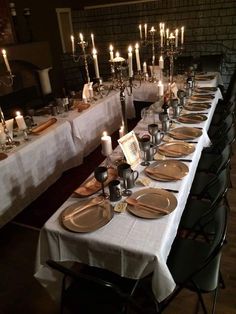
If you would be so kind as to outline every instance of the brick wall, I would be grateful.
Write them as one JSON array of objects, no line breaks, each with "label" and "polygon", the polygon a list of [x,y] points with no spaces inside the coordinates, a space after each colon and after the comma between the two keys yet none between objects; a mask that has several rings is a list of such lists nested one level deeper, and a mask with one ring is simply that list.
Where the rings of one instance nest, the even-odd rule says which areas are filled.
[{"label": "brick wall", "polygon": [[[127,57],[127,48],[129,44],[135,44],[139,39],[139,34],[138,25],[148,23],[149,29],[153,24],[157,30],[160,22],[165,22],[167,26],[173,29],[185,25],[185,48],[184,55],[192,55],[197,58],[201,55],[218,54],[224,54],[224,61],[221,73],[225,84],[227,86],[236,65],[236,4],[235,0],[160,0],[154,2],[124,5],[109,7],[86,10],[74,10],[72,13],[74,33],[82,32],[85,38],[90,41],[90,35],[92,31],[95,36],[95,43],[98,50],[98,57],[101,76],[105,78],[109,75],[109,44],[112,43],[116,49],[120,52],[123,57]],[[67,60],[64,65],[66,74],[71,78],[67,80],[69,86],[79,84],[80,74],[74,79],[75,66],[68,56],[63,56]],[[141,50],[141,59],[148,54],[151,58],[151,53],[145,48]]]}]

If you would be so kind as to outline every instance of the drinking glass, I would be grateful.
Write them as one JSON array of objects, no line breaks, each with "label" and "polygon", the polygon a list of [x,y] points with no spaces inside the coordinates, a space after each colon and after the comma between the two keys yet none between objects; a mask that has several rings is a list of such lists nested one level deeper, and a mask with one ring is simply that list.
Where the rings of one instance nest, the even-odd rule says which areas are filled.
[{"label": "drinking glass", "polygon": [[158,132],[158,125],[153,123],[151,124],[149,124],[148,127],[148,131],[151,136],[152,140],[152,144],[154,145],[158,144],[156,142],[156,136]]},{"label": "drinking glass", "polygon": [[123,179],[123,182],[124,190],[122,191],[122,195],[127,196],[131,195],[132,193],[132,191],[127,189],[127,181],[131,174],[132,170],[130,165],[126,163],[122,163],[124,164],[120,164],[117,168],[118,173],[119,177]]},{"label": "drinking glass", "polygon": [[94,176],[97,181],[101,183],[102,189],[102,194],[101,194],[105,199],[106,197],[107,199],[108,195],[109,194],[105,193],[104,186],[104,182],[107,180],[108,176],[108,172],[107,167],[100,166],[96,168],[95,168],[94,172]]},{"label": "drinking glass", "polygon": [[145,135],[141,138],[139,138],[139,145],[142,152],[143,150],[143,159],[144,159],[141,163],[142,166],[147,166],[151,164],[147,161],[147,153],[150,149],[150,139],[149,135]]}]

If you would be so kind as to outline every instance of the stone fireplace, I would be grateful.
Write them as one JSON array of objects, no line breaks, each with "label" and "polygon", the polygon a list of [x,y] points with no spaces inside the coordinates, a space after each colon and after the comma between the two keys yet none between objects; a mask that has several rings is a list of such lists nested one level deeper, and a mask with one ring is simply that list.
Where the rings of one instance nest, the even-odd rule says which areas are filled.
[{"label": "stone fireplace", "polygon": [[[37,42],[33,43],[30,43],[14,45],[6,47],[8,58],[14,78],[13,86],[9,87],[1,85],[0,88],[0,103],[4,112],[4,114],[7,118],[15,116],[15,111],[19,110],[24,113],[27,108],[39,108],[45,105],[49,99],[49,95],[45,96],[42,91],[42,86],[39,77],[39,71],[51,67],[51,57],[49,45],[47,42]],[[0,78],[3,79],[4,67],[2,64],[0,75]]]}]

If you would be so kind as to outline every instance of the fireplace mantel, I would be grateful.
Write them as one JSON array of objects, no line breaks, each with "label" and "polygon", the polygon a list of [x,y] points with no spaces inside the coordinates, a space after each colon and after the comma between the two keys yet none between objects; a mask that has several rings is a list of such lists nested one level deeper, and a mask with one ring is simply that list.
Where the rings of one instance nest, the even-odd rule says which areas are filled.
[{"label": "fireplace mantel", "polygon": [[28,62],[34,65],[40,69],[42,69],[53,66],[52,65],[52,61],[49,44],[48,42],[30,42],[32,43],[28,43],[12,45],[6,47],[8,57],[9,61],[23,61]]}]

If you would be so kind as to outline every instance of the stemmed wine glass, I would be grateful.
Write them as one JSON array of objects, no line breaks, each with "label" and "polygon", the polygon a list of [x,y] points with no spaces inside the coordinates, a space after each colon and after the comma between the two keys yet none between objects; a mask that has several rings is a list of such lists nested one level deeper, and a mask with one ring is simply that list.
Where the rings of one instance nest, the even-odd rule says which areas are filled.
[{"label": "stemmed wine glass", "polygon": [[141,150],[143,151],[144,156],[143,160],[144,159],[141,163],[142,166],[147,166],[151,164],[147,161],[147,153],[150,149],[150,139],[149,135],[145,135],[141,138],[139,138],[139,145]]},{"label": "stemmed wine glass", "polygon": [[108,171],[107,167],[99,166],[100,167],[96,167],[94,171],[94,176],[97,181],[101,183],[102,189],[102,194],[101,194],[105,199],[106,197],[107,199],[108,195],[109,194],[105,193],[104,186],[104,182],[107,180],[108,176]]},{"label": "stemmed wine glass", "polygon": [[155,146],[157,144],[156,141],[156,136],[158,133],[158,125],[154,123],[150,124],[148,126],[148,131],[151,136],[152,140],[152,144]]},{"label": "stemmed wine glass", "polygon": [[126,196],[130,196],[132,193],[132,191],[127,189],[127,181],[131,174],[132,170],[130,165],[126,163],[121,163],[123,164],[118,165],[117,169],[119,177],[123,179],[124,190],[122,191],[122,195]]}]

